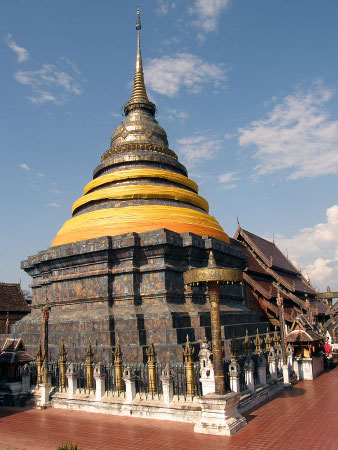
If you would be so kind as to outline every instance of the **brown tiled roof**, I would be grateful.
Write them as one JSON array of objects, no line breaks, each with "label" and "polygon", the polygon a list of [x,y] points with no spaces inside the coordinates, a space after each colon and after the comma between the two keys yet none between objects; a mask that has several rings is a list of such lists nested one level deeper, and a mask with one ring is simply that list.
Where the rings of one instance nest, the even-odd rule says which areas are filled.
[{"label": "brown tiled roof", "polygon": [[247,248],[243,247],[241,250],[249,257],[249,264],[246,270],[251,272],[267,274],[266,270],[260,265],[251,253]]},{"label": "brown tiled roof", "polygon": [[4,352],[10,352],[23,351],[25,350],[25,346],[23,340],[20,338],[6,338],[5,342],[1,351]]},{"label": "brown tiled roof", "polygon": [[312,310],[317,310],[318,308],[318,314],[321,315],[328,315],[330,314],[330,310],[328,306],[317,300],[313,300],[312,302],[311,300],[311,306]]},{"label": "brown tiled roof", "polygon": [[299,273],[293,265],[288,260],[278,248],[275,244],[260,237],[252,233],[242,229],[241,230],[243,233],[263,254],[271,263],[272,267],[277,267],[281,269],[286,270],[292,273]]},{"label": "brown tiled roof", "polygon": [[0,353],[0,363],[7,364],[24,364],[33,361],[34,359],[32,356],[27,353],[23,351],[19,351],[17,352],[4,352]]},{"label": "brown tiled roof", "polygon": [[300,292],[304,292],[311,295],[316,295],[316,291],[301,278],[301,276],[293,277],[284,275],[284,274],[279,273],[278,275],[286,281],[289,285],[294,286],[295,290],[296,291]]},{"label": "brown tiled roof", "polygon": [[336,314],[338,311],[338,300],[332,307],[330,311],[332,313]]},{"label": "brown tiled roof", "polygon": [[286,338],[287,342],[293,343],[302,342],[309,342],[321,340],[324,338],[312,330],[303,331],[305,330],[297,330],[299,329],[291,331]]},{"label": "brown tiled roof", "polygon": [[5,312],[30,312],[30,308],[24,298],[23,293],[19,284],[5,283],[0,283],[0,311]]}]

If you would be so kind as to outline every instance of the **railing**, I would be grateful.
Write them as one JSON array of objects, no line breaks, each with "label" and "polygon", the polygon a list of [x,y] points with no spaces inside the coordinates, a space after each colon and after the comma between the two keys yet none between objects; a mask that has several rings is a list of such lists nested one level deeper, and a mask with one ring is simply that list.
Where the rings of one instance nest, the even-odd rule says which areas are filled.
[{"label": "railing", "polygon": [[[126,398],[125,386],[121,381],[121,366],[123,374],[128,367],[132,381],[135,385],[136,394],[140,399],[151,400],[161,400],[164,394],[161,379],[162,373],[169,368],[174,398],[178,401],[184,402],[203,395],[203,387],[200,381],[201,375],[201,362],[194,362],[188,371],[187,362],[167,365],[154,361],[151,367],[149,363],[129,364],[121,359],[118,374],[119,383],[117,383],[116,367],[113,363],[99,366],[100,370],[98,379],[104,380],[104,385],[100,387],[99,393],[108,397]],[[256,351],[251,338],[247,335],[244,345],[239,339],[233,347],[237,349],[237,355],[232,355],[232,362],[236,361],[238,365],[237,373],[238,389],[243,393],[247,393],[268,382],[272,382],[277,377],[282,377],[281,363],[282,353],[278,341],[278,336],[274,334],[275,351],[274,362],[271,366],[275,376],[271,377],[268,356],[269,352],[260,348],[259,338],[256,342]],[[72,362],[74,382],[71,389],[79,394],[96,395],[96,385],[93,360],[89,362]],[[67,392],[69,378],[66,372],[70,362],[53,361],[48,364],[49,380],[54,392]],[[30,365],[30,378],[32,386],[39,386],[37,362],[33,361]],[[231,387],[229,369],[230,359],[226,358],[224,362],[225,388],[226,392],[231,392]],[[265,361],[266,380],[261,378],[264,374],[258,365]],[[149,381],[149,372],[154,380]],[[22,377],[18,371],[16,378]],[[270,337],[269,345],[273,345]]]}]

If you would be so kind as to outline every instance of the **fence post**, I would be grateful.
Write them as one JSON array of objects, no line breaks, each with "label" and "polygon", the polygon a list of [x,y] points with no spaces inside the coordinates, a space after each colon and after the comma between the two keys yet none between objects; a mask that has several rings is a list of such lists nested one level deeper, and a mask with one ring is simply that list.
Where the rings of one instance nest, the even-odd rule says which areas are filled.
[{"label": "fence post", "polygon": [[258,376],[260,385],[265,386],[266,384],[266,368],[267,362],[265,357],[262,353],[260,354],[259,355],[257,360],[258,368]]},{"label": "fence post", "polygon": [[136,395],[136,391],[135,374],[131,371],[130,367],[126,367],[124,371],[123,382],[124,380],[126,391],[126,403],[132,403]]},{"label": "fence post", "polygon": [[61,344],[61,345],[59,353],[59,357],[60,377],[60,383],[61,389],[62,391],[65,387],[66,383],[66,369],[67,357],[67,353],[65,348],[63,338]]},{"label": "fence post", "polygon": [[251,392],[255,391],[254,378],[254,363],[252,357],[249,355],[247,355],[244,366],[245,376],[245,380],[247,387]]},{"label": "fence post", "polygon": [[22,375],[22,386],[21,390],[23,394],[28,393],[30,392],[31,388],[31,373],[29,365],[26,363],[23,368]]},{"label": "fence post", "polygon": [[230,346],[231,356],[231,361],[229,365],[230,388],[231,390],[232,391],[236,393],[240,393],[240,367],[237,360],[238,356],[238,346],[237,341],[234,335],[233,336]]},{"label": "fence post", "polygon": [[115,380],[115,389],[119,392],[123,390],[123,382],[122,361],[122,356],[123,356],[119,342],[119,340],[117,340],[117,345],[115,346],[115,350],[111,351],[114,359]]},{"label": "fence post", "polygon": [[163,400],[165,405],[169,405],[172,401],[173,400],[174,392],[173,385],[174,377],[170,368],[169,364],[167,363],[163,369],[162,372],[160,379],[162,383],[163,393]]},{"label": "fence post", "polygon": [[75,370],[73,363],[70,363],[68,367],[66,374],[67,379],[68,381],[68,385],[67,396],[69,399],[73,397],[73,395],[75,395],[77,388],[77,379],[78,375],[76,371]]},{"label": "fence post", "polygon": [[201,344],[201,349],[198,355],[200,362],[200,373],[201,377],[199,379],[202,385],[202,394],[203,396],[209,393],[215,393],[215,381],[213,365],[211,361],[212,352],[211,352],[209,343],[204,340]]},{"label": "fence post", "polygon": [[195,386],[193,360],[194,348],[190,345],[189,336],[187,335],[186,345],[185,346],[183,350],[183,352],[185,359],[185,369],[186,379],[187,391],[187,395],[194,396],[195,394]]},{"label": "fence post", "polygon": [[100,401],[105,394],[105,381],[106,375],[104,371],[104,368],[102,364],[97,364],[94,368],[95,389],[95,399],[96,401]]},{"label": "fence post", "polygon": [[156,355],[154,345],[152,341],[151,341],[149,346],[147,347],[146,352],[148,359],[147,363],[148,367],[149,381],[149,394],[153,395],[157,393],[157,388],[156,367]]},{"label": "fence post", "polygon": [[281,372],[283,365],[283,354],[281,346],[279,345],[277,348],[276,353],[277,363],[277,367]]},{"label": "fence post", "polygon": [[268,357],[269,369],[270,374],[272,379],[277,380],[277,372],[276,353],[274,347],[271,347],[269,351]]},{"label": "fence post", "polygon": [[91,390],[92,388],[93,390],[93,353],[91,345],[91,343],[89,343],[86,352],[86,356],[85,361],[86,369],[87,389]]},{"label": "fence post", "polygon": [[292,370],[293,368],[293,348],[291,344],[289,343],[287,346],[287,360],[288,364]]}]

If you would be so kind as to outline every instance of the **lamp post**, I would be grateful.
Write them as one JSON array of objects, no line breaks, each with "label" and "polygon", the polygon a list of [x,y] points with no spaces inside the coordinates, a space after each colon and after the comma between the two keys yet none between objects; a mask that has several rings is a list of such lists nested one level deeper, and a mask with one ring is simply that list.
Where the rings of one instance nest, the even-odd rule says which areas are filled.
[{"label": "lamp post", "polygon": [[277,304],[279,312],[279,318],[281,334],[281,343],[283,360],[283,364],[286,365],[287,364],[286,345],[285,326],[284,307],[283,303],[283,299],[280,295],[280,293],[278,290],[277,297]]},{"label": "lamp post", "polygon": [[215,382],[215,393],[221,395],[225,395],[225,380],[223,358],[222,338],[221,333],[220,308],[220,284],[225,283],[229,284],[242,283],[243,275],[242,270],[234,268],[225,268],[217,266],[215,260],[212,249],[209,251],[208,267],[197,269],[192,269],[184,273],[184,281],[185,285],[193,285],[206,282],[208,290],[210,306],[211,327],[212,335],[212,347]]},{"label": "lamp post", "polygon": [[43,378],[44,384],[48,384],[48,332],[49,316],[49,312],[51,308],[47,305],[42,308],[43,316],[42,337],[43,337],[42,342],[43,340],[43,351],[44,367],[44,371]]}]

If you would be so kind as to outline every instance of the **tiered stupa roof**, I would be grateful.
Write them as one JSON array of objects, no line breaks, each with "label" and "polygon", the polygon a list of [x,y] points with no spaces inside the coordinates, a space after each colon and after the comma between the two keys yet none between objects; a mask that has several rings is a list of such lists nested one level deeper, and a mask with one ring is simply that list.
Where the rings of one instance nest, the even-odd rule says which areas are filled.
[{"label": "tiered stupa roof", "polygon": [[53,241],[54,246],[105,236],[113,236],[129,232],[144,232],[164,228],[180,233],[191,232],[201,236],[208,235],[229,243],[229,238],[215,218],[208,214],[209,209],[208,202],[198,194],[198,185],[187,177],[187,170],[178,160],[177,155],[169,147],[166,133],[155,119],[156,107],[148,98],[144,81],[143,69],[140,45],[140,34],[141,24],[138,10],[136,27],[137,31],[137,53],[134,83],[131,99],[124,106],[125,118],[112,135],[110,148],[101,156],[101,164],[94,170],[94,179],[85,186],[83,196],[74,202],[72,213],[72,218],[65,223]]}]

